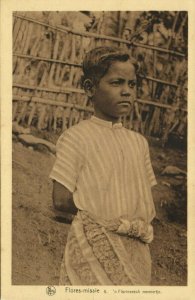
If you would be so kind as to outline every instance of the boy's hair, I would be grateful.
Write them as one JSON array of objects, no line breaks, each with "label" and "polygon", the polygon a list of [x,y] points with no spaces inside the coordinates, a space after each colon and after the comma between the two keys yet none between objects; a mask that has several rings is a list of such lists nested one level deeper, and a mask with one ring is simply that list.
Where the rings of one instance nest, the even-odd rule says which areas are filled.
[{"label": "boy's hair", "polygon": [[82,86],[84,87],[86,78],[91,80],[93,84],[97,85],[102,77],[106,74],[110,66],[113,62],[118,61],[124,62],[130,60],[132,64],[133,64],[135,68],[135,72],[137,73],[138,67],[138,65],[134,58],[131,58],[129,53],[126,51],[113,47],[98,47],[91,50],[87,53],[86,54],[83,63],[83,72],[84,74],[81,81]]}]

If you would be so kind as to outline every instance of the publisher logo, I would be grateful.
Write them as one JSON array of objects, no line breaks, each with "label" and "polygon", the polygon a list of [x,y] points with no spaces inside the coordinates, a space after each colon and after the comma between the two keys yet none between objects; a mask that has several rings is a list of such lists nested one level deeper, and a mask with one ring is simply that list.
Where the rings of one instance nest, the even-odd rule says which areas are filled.
[{"label": "publisher logo", "polygon": [[53,286],[48,286],[46,289],[46,291],[47,295],[52,296],[56,293],[56,288]]}]

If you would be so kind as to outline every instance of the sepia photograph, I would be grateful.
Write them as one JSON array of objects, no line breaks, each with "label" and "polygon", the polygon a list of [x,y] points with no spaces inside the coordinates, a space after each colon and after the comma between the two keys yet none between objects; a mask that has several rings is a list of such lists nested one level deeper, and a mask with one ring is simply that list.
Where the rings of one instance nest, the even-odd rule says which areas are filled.
[{"label": "sepia photograph", "polygon": [[87,10],[79,11],[14,11],[12,17],[12,208],[12,252],[11,285],[82,286],[123,286],[125,290],[131,286],[187,286],[188,265],[187,260],[187,177],[188,95],[188,11],[150,10],[133,11],[129,10],[104,11]]},{"label": "sepia photograph", "polygon": [[7,300],[63,299],[70,300],[127,300],[131,299],[174,300],[193,300],[195,291],[194,253],[195,245],[195,184],[195,136],[194,125],[195,103],[193,99],[195,92],[194,78],[195,74],[195,37],[194,33],[195,5],[194,0],[139,0],[107,0],[101,3],[95,0],[76,1],[56,0],[25,1],[1,0],[0,5],[1,42],[0,47],[1,149],[1,254],[0,299]]}]

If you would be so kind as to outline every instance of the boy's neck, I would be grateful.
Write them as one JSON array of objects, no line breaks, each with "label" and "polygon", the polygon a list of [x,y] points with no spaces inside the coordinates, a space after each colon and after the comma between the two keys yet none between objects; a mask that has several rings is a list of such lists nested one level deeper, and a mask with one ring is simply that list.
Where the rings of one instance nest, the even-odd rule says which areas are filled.
[{"label": "boy's neck", "polygon": [[121,118],[120,117],[118,118],[111,117],[107,116],[106,117],[96,112],[94,114],[95,117],[100,119],[104,121],[111,122],[112,122],[113,125],[117,123],[120,123],[121,122]]}]

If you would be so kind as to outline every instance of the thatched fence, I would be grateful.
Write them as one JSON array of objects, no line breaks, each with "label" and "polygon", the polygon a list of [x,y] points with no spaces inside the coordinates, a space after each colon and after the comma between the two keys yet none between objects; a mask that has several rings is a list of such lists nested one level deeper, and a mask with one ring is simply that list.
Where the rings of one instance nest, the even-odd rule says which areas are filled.
[{"label": "thatched fence", "polygon": [[174,131],[181,135],[186,134],[187,114],[187,60],[185,54],[165,48],[129,41],[124,39],[87,32],[78,32],[64,26],[54,26],[28,17],[27,13],[18,12],[13,15],[13,112],[12,117],[13,121],[30,126],[35,126],[40,130],[47,130],[62,131],[84,119],[89,118],[93,113],[93,109],[80,85],[80,79],[82,74],[81,65],[84,54],[94,47],[102,45],[112,45],[128,49],[140,64],[140,74],[138,80],[137,100],[133,111],[127,116],[123,120],[125,126],[148,135],[154,135],[166,139],[169,133]]}]

